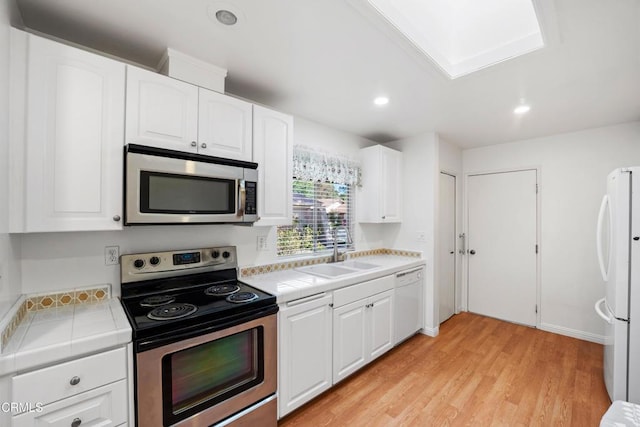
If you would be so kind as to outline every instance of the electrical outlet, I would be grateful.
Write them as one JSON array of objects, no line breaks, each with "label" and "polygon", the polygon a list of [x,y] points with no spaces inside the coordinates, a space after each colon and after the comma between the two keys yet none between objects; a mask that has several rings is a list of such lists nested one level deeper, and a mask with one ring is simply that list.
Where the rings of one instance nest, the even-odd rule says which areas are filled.
[{"label": "electrical outlet", "polygon": [[119,264],[119,246],[109,246],[105,247],[105,265],[115,265]]},{"label": "electrical outlet", "polygon": [[258,236],[257,239],[257,250],[261,251],[265,251],[268,250],[268,245],[267,236],[265,235],[263,236]]},{"label": "electrical outlet", "polygon": [[426,242],[426,233],[424,232],[417,232],[416,234],[416,238],[418,242]]}]

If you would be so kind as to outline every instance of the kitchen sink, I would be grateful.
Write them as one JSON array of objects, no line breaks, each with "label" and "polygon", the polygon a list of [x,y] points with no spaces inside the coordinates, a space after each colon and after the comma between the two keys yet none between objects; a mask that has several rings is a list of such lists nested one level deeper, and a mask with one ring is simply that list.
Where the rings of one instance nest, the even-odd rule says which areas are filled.
[{"label": "kitchen sink", "polygon": [[347,260],[349,261],[340,262],[339,265],[344,267],[351,268],[359,270],[366,270],[376,268],[380,267],[379,266],[379,265],[353,260]]},{"label": "kitchen sink", "polygon": [[306,267],[297,268],[296,270],[306,273],[316,275],[322,277],[329,278],[338,277],[344,275],[356,273],[358,270],[350,268],[347,268],[333,264],[316,264],[318,265],[304,266]]},{"label": "kitchen sink", "polygon": [[296,270],[309,274],[327,278],[333,278],[356,273],[360,271],[379,267],[378,265],[357,261],[344,261],[344,262],[325,264],[320,264],[296,268]]}]

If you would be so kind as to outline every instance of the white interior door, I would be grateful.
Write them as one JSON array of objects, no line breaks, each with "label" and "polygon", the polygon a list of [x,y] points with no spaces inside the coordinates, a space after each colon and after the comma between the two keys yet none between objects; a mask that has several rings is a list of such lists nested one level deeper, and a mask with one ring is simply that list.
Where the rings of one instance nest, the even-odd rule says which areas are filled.
[{"label": "white interior door", "polygon": [[536,325],[536,290],[537,276],[536,259],[537,199],[536,195],[537,173],[535,169],[512,172],[472,175],[468,179],[468,291],[469,311],[509,321],[532,326]]},{"label": "white interior door", "polygon": [[439,207],[439,221],[438,264],[439,270],[438,274],[439,286],[439,322],[442,323],[453,315],[455,311],[455,286],[456,250],[455,246],[456,240],[456,233],[455,220],[456,214],[455,197],[456,177],[445,173],[440,173],[440,180]]}]

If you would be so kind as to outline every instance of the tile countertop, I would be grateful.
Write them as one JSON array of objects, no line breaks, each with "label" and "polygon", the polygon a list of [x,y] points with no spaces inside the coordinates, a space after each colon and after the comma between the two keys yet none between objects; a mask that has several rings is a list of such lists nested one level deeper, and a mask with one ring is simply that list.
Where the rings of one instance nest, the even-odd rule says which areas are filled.
[{"label": "tile countertop", "polygon": [[119,301],[116,297],[99,302],[73,305],[29,312],[18,327],[0,356],[0,376],[11,374],[55,363],[123,345],[131,341],[131,328]]},{"label": "tile countertop", "polygon": [[[359,257],[356,261],[379,265],[379,267],[366,270],[360,270],[353,273],[332,278],[326,278],[305,273],[297,268],[240,278],[243,282],[276,296],[278,305],[287,302],[319,293],[333,290],[396,273],[409,269],[425,265],[425,259],[392,255],[377,255],[375,256]],[[340,262],[331,265],[341,266]]]}]

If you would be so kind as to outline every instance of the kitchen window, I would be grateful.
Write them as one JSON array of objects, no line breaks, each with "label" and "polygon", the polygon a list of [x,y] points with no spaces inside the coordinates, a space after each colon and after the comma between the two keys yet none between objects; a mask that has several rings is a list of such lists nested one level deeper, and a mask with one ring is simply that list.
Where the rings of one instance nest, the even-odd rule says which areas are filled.
[{"label": "kitchen window", "polygon": [[335,244],[341,250],[354,249],[353,242],[354,192],[359,180],[360,172],[359,165],[352,160],[331,154],[317,152],[306,148],[296,147],[294,151],[293,208],[293,224],[289,226],[279,226],[277,232],[277,256],[300,255],[332,250]]}]

